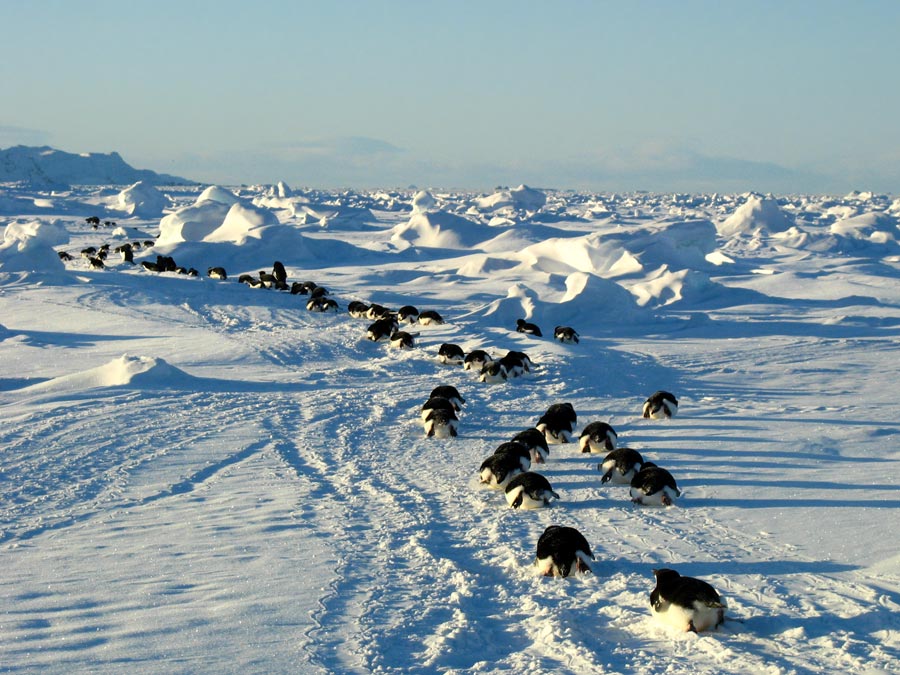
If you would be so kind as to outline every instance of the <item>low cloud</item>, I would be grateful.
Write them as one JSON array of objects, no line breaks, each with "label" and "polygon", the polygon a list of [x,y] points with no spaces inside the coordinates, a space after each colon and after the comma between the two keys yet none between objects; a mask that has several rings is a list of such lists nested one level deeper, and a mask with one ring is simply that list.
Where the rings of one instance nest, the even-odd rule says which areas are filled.
[{"label": "low cloud", "polygon": [[44,145],[49,143],[52,135],[45,131],[11,125],[0,125],[0,149],[17,145],[36,146]]}]

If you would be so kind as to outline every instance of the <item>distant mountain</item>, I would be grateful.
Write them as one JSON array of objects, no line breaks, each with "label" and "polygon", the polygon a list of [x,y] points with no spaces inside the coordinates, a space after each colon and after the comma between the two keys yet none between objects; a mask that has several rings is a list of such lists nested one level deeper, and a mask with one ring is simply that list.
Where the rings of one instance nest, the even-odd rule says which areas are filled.
[{"label": "distant mountain", "polygon": [[125,162],[117,152],[76,154],[61,151],[48,146],[32,147],[19,145],[5,149],[0,149],[0,182],[22,182],[37,186],[51,187],[73,185],[127,185],[142,181],[155,185],[172,184],[193,184],[193,181],[180,177],[147,170],[136,169]]}]

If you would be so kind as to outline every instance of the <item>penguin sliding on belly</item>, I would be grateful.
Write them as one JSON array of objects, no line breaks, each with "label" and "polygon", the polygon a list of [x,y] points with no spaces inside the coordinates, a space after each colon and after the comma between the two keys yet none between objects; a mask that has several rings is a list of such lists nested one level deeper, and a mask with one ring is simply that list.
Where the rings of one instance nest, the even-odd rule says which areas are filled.
[{"label": "penguin sliding on belly", "polygon": [[608,452],[614,450],[617,444],[617,435],[613,427],[604,422],[596,421],[588,424],[584,427],[579,438],[579,446],[582,453],[593,453]]},{"label": "penguin sliding on belly", "polygon": [[642,413],[642,418],[657,419],[668,419],[676,415],[678,408],[678,402],[674,395],[666,391],[660,390],[651,395],[644,403]]},{"label": "penguin sliding on belly", "polygon": [[551,503],[551,498],[560,499],[559,495],[555,492],[547,479],[542,475],[528,471],[514,477],[507,485],[505,489],[506,500],[511,508],[524,510],[541,508]]},{"label": "penguin sliding on belly", "polygon": [[623,447],[612,450],[597,467],[602,474],[601,483],[608,483],[630,485],[632,480],[641,469],[644,463],[643,459],[638,451],[627,447]]},{"label": "penguin sliding on belly", "polygon": [[589,562],[595,558],[585,537],[576,529],[571,527],[551,525],[544,530],[537,543],[535,565],[543,576],[566,577],[575,572],[592,572]]},{"label": "penguin sliding on belly", "polygon": [[681,492],[678,488],[674,478],[668,471],[659,467],[651,462],[645,462],[630,483],[630,494],[634,503],[642,505],[665,506],[671,506],[676,498],[681,496]]},{"label": "penguin sliding on belly", "polygon": [[658,620],[684,632],[699,632],[716,628],[724,622],[724,612],[726,608],[719,595],[709,583],[699,579],[682,576],[675,570],[664,568],[653,570],[656,580],[656,586],[650,594],[651,613]]}]

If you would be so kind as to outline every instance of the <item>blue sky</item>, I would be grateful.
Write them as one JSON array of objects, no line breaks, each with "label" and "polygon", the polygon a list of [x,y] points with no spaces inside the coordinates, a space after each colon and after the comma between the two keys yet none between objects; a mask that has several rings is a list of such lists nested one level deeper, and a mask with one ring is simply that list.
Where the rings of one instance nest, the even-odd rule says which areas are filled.
[{"label": "blue sky", "polygon": [[742,2],[714,1],[433,2],[145,1],[0,0],[4,58],[0,62],[0,146],[47,144],[70,152],[120,152],[129,163],[207,182],[250,183],[283,180],[294,186],[341,187],[435,186],[486,189],[502,183],[597,190],[845,192],[855,188],[900,193],[900,0]]}]

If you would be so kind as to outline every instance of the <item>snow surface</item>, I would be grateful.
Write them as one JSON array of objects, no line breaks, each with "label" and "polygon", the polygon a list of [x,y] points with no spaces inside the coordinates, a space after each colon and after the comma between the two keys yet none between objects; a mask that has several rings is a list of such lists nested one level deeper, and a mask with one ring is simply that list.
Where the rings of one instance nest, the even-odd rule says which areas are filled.
[{"label": "snow surface", "polygon": [[[900,516],[897,399],[900,284],[897,199],[862,192],[835,198],[632,194],[587,195],[520,188],[492,197],[455,193],[293,191],[283,186],[160,189],[169,202],[164,215],[120,217],[116,228],[91,228],[83,219],[104,212],[115,187],[29,192],[20,186],[0,187],[0,546],[0,671],[15,673],[895,673],[900,655]],[[552,446],[549,462],[538,467],[562,498],[547,508],[523,512],[508,508],[502,493],[478,486],[478,467],[495,449],[560,401],[573,403],[580,429],[593,420],[609,422],[625,445],[671,471],[684,493],[670,509],[631,505],[627,486],[601,485],[597,456],[582,456],[576,443]],[[651,617],[649,595],[658,566],[708,580],[727,602],[729,620],[717,632],[680,634]],[[399,351],[364,339],[368,321],[349,318],[345,306],[353,300],[440,311],[444,325],[418,326],[415,350]],[[153,273],[110,256],[105,270],[92,270],[78,252],[134,233],[162,234],[156,246],[136,252],[137,263],[162,253],[196,269],[225,266],[228,281]],[[578,528],[596,555],[592,573],[564,579],[541,578],[532,566],[538,537],[550,523]],[[500,384],[479,384],[476,373],[438,363],[437,348],[446,341],[499,355],[524,350],[536,365],[531,374]],[[238,274],[269,270],[277,258],[293,280],[325,285],[344,312],[308,313],[304,296],[240,285]],[[457,439],[424,439],[418,412],[433,387],[454,384],[465,398]],[[641,420],[644,398],[658,389],[672,391],[681,403],[676,419]],[[582,342],[571,346],[514,332],[517,317],[538,323],[548,337],[557,323],[574,326]]]}]

